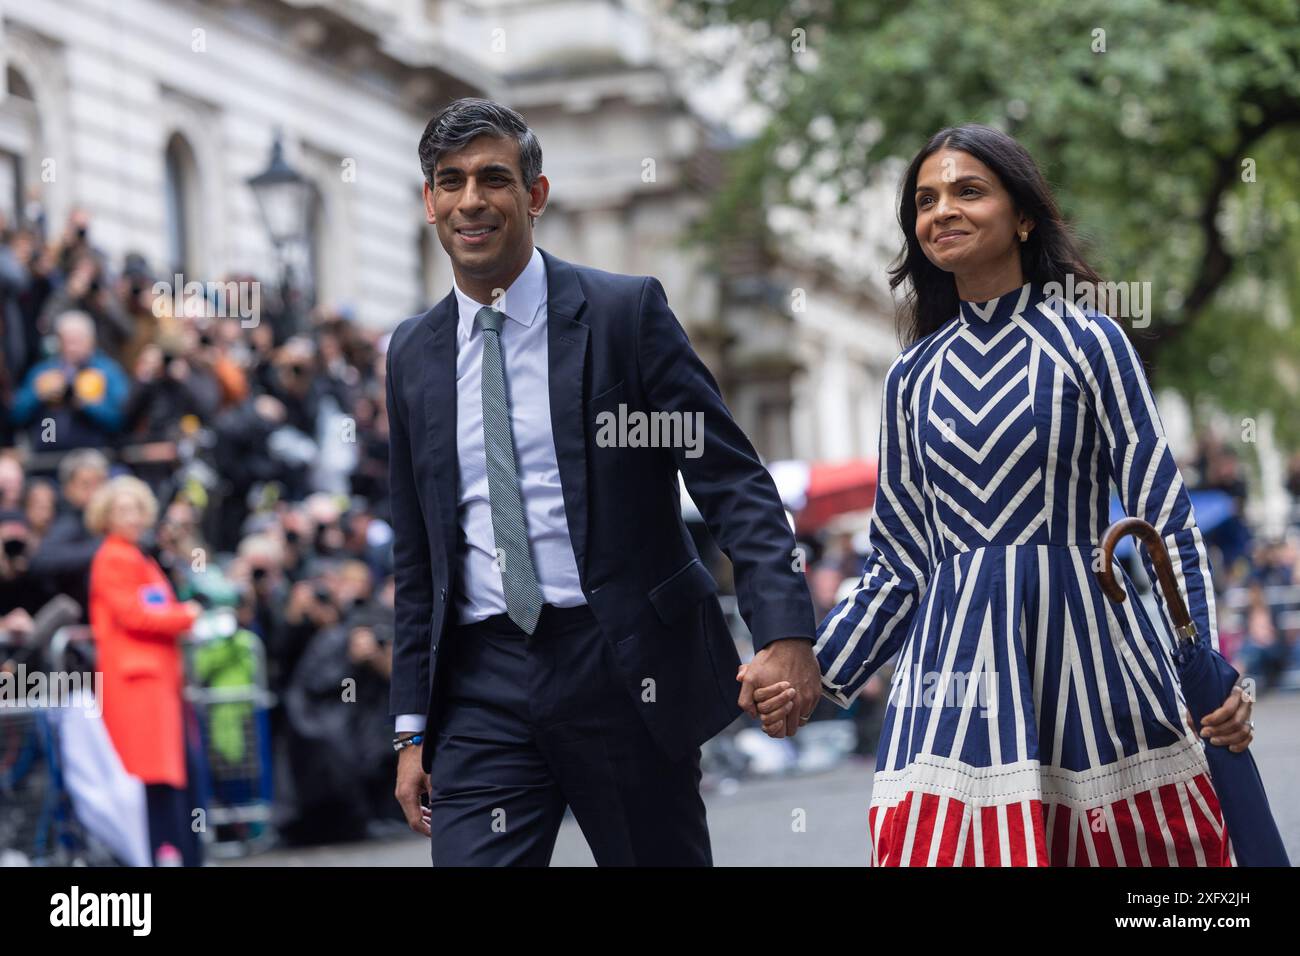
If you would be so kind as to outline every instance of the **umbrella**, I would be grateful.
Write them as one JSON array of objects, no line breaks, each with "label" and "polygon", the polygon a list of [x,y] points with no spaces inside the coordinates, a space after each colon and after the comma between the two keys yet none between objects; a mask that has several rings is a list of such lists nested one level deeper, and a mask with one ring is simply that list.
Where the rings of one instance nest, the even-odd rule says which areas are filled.
[{"label": "umbrella", "polygon": [[[1141,518],[1127,517],[1112,524],[1102,537],[1102,563],[1097,575],[1104,592],[1115,602],[1125,601],[1125,592],[1114,576],[1111,564],[1113,550],[1121,538],[1132,533],[1147,545],[1174,627],[1176,646],[1174,655],[1184,696],[1196,724],[1226,700],[1240,675],[1210,644],[1199,638],[1173,574],[1169,555],[1157,530]],[[1278,830],[1255,762],[1248,749],[1238,753],[1202,741],[1230,841],[1239,866],[1291,866]]]},{"label": "umbrella", "polygon": [[1196,522],[1203,534],[1213,531],[1237,514],[1236,502],[1227,492],[1216,489],[1201,490],[1189,491],[1189,498]]},{"label": "umbrella", "polygon": [[[1216,529],[1236,514],[1236,504],[1230,495],[1220,490],[1205,490],[1189,491],[1189,497],[1197,525],[1203,534],[1208,534]],[[1137,551],[1132,542],[1125,536],[1115,545],[1115,555],[1125,561]],[[1110,522],[1118,521],[1125,517],[1123,506],[1117,493],[1112,493],[1110,503]]]},{"label": "umbrella", "polygon": [[877,467],[874,461],[863,459],[850,459],[836,462],[823,461],[811,462],[784,460],[772,462],[768,467],[785,507],[796,515],[798,531],[802,534],[809,534],[825,527],[839,515],[869,511],[874,505],[877,481]]}]

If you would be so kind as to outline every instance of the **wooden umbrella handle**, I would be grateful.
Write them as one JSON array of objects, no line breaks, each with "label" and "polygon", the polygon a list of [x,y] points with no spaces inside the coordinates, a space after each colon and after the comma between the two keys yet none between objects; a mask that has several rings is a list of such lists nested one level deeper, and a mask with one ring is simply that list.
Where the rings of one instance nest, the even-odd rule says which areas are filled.
[{"label": "wooden umbrella handle", "polygon": [[1116,578],[1112,569],[1113,553],[1115,547],[1123,536],[1131,534],[1146,544],[1175,629],[1180,635],[1189,631],[1194,636],[1191,619],[1175,578],[1168,552],[1160,535],[1151,524],[1138,517],[1125,517],[1108,527],[1102,537],[1102,561],[1097,573],[1101,587],[1112,600],[1119,603],[1126,599],[1125,591]]}]

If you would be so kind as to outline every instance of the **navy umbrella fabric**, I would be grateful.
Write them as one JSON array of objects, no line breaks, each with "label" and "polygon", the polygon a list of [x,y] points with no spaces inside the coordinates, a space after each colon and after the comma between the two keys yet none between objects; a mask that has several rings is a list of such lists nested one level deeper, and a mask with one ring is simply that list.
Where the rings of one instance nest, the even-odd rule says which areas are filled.
[{"label": "navy umbrella fabric", "polygon": [[[1112,553],[1122,538],[1131,534],[1147,545],[1174,626],[1176,645],[1174,657],[1187,706],[1196,724],[1223,704],[1237,683],[1240,674],[1207,641],[1199,638],[1177,585],[1166,548],[1156,528],[1140,518],[1126,517],[1112,524],[1103,535],[1101,569],[1097,572],[1102,588],[1113,601],[1122,602],[1127,596],[1112,571]],[[1225,747],[1202,742],[1235,859],[1239,866],[1264,867],[1290,867],[1290,862],[1272,814],[1258,768],[1248,749],[1236,754]]]}]

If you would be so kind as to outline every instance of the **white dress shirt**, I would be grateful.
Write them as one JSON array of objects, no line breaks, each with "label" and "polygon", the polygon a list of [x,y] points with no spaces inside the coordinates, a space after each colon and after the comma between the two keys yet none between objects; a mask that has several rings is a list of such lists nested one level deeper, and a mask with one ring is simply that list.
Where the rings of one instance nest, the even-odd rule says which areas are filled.
[{"label": "white dress shirt", "polygon": [[[521,491],[533,559],[544,602],[560,608],[585,604],[567,522],[551,420],[549,397],[547,287],[545,263],[535,247],[528,263],[495,306],[508,317],[501,330],[501,342]],[[459,564],[458,587],[455,597],[457,623],[464,625],[507,612],[501,574],[497,562],[483,436],[481,379],[483,339],[475,318],[482,305],[453,285],[458,307],[457,353],[457,447],[459,467],[458,516],[465,543],[457,557]],[[396,731],[423,731],[425,715],[404,714],[397,718]]]}]

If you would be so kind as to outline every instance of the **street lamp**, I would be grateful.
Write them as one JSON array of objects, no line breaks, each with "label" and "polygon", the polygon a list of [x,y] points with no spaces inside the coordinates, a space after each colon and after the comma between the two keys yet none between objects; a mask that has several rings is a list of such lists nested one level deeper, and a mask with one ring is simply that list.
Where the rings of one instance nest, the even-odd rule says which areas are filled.
[{"label": "street lamp", "polygon": [[257,200],[261,217],[281,261],[281,295],[283,311],[282,330],[286,335],[296,329],[296,315],[292,312],[291,299],[293,288],[292,267],[288,250],[307,240],[316,191],[314,185],[285,162],[280,134],[277,129],[274,137],[269,164],[265,171],[246,179]]}]

